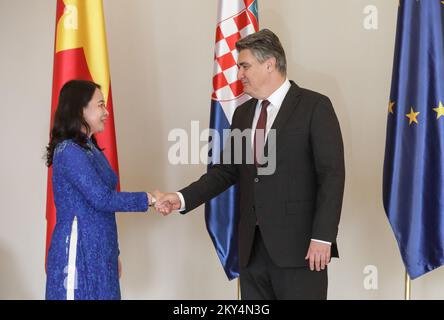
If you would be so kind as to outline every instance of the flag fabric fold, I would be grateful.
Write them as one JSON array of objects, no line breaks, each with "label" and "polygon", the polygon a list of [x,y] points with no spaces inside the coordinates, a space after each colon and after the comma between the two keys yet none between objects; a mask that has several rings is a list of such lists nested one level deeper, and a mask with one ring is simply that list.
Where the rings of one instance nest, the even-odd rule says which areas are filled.
[{"label": "flag fabric fold", "polygon": [[[257,0],[218,0],[218,20],[216,30],[212,102],[211,103],[210,128],[217,130],[220,137],[224,137],[223,130],[229,128],[235,108],[251,98],[243,93],[242,83],[237,79],[237,52],[234,44],[241,38],[258,31],[258,15]],[[239,276],[238,243],[237,228],[239,211],[237,186],[234,186],[205,204],[205,215],[207,228],[228,279],[232,280]],[[210,165],[217,162],[217,158],[223,147],[223,138],[220,145],[212,145],[211,155],[212,159]]]},{"label": "flag fabric fold", "polygon": [[400,2],[399,6],[392,83],[388,111],[386,145],[384,165],[383,188],[383,200],[386,213],[398,244],[403,261],[410,277],[414,279],[444,264],[444,103],[444,19],[444,2],[437,0],[418,1],[406,0]]}]

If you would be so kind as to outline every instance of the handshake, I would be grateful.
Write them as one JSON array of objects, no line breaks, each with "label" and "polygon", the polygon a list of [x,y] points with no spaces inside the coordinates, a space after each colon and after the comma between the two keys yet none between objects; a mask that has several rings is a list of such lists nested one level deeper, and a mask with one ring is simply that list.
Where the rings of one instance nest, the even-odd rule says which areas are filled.
[{"label": "handshake", "polygon": [[165,216],[171,213],[172,211],[181,209],[182,204],[181,199],[177,193],[163,193],[157,190],[153,192],[147,192],[149,205],[150,207],[154,207],[156,211],[160,213]]}]

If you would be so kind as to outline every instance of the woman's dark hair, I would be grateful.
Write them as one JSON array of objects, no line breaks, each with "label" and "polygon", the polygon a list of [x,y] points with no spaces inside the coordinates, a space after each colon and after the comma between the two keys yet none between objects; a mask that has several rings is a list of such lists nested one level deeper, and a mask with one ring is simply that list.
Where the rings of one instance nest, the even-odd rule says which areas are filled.
[{"label": "woman's dark hair", "polygon": [[[90,81],[82,80],[70,80],[64,84],[60,92],[57,108],[54,117],[54,122],[50,137],[50,141],[47,147],[46,160],[46,164],[49,168],[52,165],[54,153],[57,144],[67,139],[71,139],[77,144],[86,149],[89,149],[87,142],[88,134],[83,133],[82,128],[85,128],[87,133],[90,133],[90,128],[83,116],[83,110],[92,98],[96,89],[100,89],[100,85]],[[100,149],[94,136],[90,137],[95,146]]]}]

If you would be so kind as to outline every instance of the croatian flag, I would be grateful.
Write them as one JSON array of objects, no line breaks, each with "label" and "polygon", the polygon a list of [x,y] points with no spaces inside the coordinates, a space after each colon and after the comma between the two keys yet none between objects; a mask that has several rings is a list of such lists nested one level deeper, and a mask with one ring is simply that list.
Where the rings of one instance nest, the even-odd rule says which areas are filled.
[{"label": "croatian flag", "polygon": [[[210,128],[218,131],[220,137],[223,137],[223,129],[229,129],[236,106],[237,107],[251,98],[244,93],[242,84],[237,78],[238,69],[237,64],[238,54],[235,47],[237,41],[258,30],[258,15],[257,0],[218,0],[218,21],[216,31],[212,103],[211,104]],[[238,245],[238,219],[239,213],[237,185],[235,185],[205,204],[205,214],[207,229],[213,242],[220,260],[227,276],[231,280],[239,276]],[[213,145],[209,167],[216,162],[219,154],[223,147],[223,140],[220,145]]]}]

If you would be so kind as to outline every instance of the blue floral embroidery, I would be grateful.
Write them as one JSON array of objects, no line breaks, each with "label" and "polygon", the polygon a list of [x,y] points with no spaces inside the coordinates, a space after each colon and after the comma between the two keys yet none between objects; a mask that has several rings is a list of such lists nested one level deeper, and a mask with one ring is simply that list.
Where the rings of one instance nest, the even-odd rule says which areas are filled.
[{"label": "blue floral embroidery", "polygon": [[120,291],[117,262],[119,253],[115,212],[140,212],[148,210],[148,200],[145,192],[116,192],[118,180],[103,153],[99,150],[89,141],[90,150],[81,147],[70,140],[66,140],[57,145],[54,153],[53,166],[53,187],[54,199],[57,211],[56,224],[52,237],[47,259],[47,274],[46,299],[67,299],[66,283],[72,221],[77,217],[78,234],[76,246],[75,267],[75,282],[74,299],[120,299]]}]

